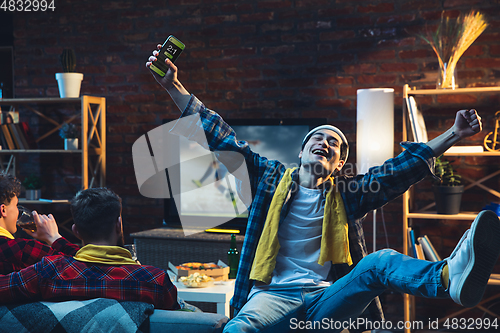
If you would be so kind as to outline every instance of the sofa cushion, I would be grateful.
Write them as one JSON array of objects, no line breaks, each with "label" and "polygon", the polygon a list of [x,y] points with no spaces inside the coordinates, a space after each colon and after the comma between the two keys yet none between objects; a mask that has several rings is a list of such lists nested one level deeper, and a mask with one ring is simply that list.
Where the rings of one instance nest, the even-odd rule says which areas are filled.
[{"label": "sofa cushion", "polygon": [[141,302],[118,301],[110,299],[99,298],[82,301],[48,302],[38,302],[0,306],[0,328],[9,328],[9,332],[22,332],[45,333],[56,332],[60,333],[85,332],[93,333],[106,332],[132,333],[143,332],[142,324],[148,325],[147,317],[153,312],[153,305]]},{"label": "sofa cushion", "polygon": [[222,332],[223,329],[229,318],[221,314],[200,312],[180,311],[168,311],[155,309],[153,314],[149,317],[150,329],[150,333],[180,332],[185,333],[215,333]]}]

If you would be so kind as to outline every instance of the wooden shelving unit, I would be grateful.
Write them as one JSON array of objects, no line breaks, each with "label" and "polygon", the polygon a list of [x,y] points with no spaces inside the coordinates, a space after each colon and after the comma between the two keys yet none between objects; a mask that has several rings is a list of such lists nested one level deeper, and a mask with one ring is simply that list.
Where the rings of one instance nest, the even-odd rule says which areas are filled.
[{"label": "wooden shelving unit", "polygon": [[[7,106],[24,107],[55,126],[50,130],[36,138],[37,143],[60,129],[63,124],[71,122],[80,117],[81,121],[81,130],[80,143],[81,149],[75,150],[54,149],[12,150],[0,150],[0,154],[10,156],[11,164],[15,166],[15,156],[21,154],[39,153],[48,154],[81,154],[82,158],[82,189],[97,186],[105,186],[106,180],[106,103],[105,98],[84,95],[79,98],[36,98],[0,99],[0,106]],[[52,105],[55,107],[66,104],[80,104],[81,111],[71,116],[64,122],[60,123],[42,113],[38,110],[34,108],[34,105]]]},{"label": "wooden shelving unit", "polygon": [[[5,149],[0,150],[0,159],[3,157],[9,158],[2,170],[7,173],[11,167],[14,174],[16,173],[16,157],[23,154],[76,154],[81,155],[81,175],[82,177],[81,188],[84,189],[97,186],[104,187],[106,183],[106,100],[102,97],[84,95],[79,98],[30,98],[8,99],[0,99],[0,107],[11,106],[18,108],[22,107],[24,111],[31,112],[51,124],[52,128],[46,132],[38,135],[35,140],[38,143],[57,131],[66,123],[81,121],[81,132],[79,140],[80,149],[75,150],[53,149],[17,149],[13,150]],[[69,116],[65,121],[60,123],[38,110],[35,106],[48,105],[55,108],[67,105],[80,105],[80,110],[74,114]],[[69,204],[69,200],[42,201],[30,201],[20,198],[20,204]],[[59,223],[60,226],[64,226],[68,221]]]},{"label": "wooden shelving unit", "polygon": [[[410,190],[403,193],[403,253],[408,255],[408,234],[409,220],[414,218],[417,219],[472,220],[477,216],[478,212],[464,212],[454,215],[437,214],[435,211],[429,211],[435,204],[431,204],[423,208],[418,212],[410,212],[410,204],[411,196]],[[408,131],[407,127],[408,121],[408,115],[405,105],[409,96],[433,95],[471,94],[482,93],[489,93],[500,92],[500,87],[461,88],[453,89],[420,89],[410,88],[408,84],[403,87],[403,141],[408,140]],[[469,180],[464,177],[463,178],[471,183],[465,187],[465,191],[473,186],[477,186],[500,198],[500,193],[481,184],[488,179],[500,174],[500,166],[498,170],[476,181]],[[414,302],[412,295],[404,294],[404,321],[409,323],[411,319],[415,317],[412,305]],[[500,152],[494,152],[487,151],[475,153],[445,153],[444,156],[474,156],[489,157],[500,156]],[[405,329],[405,333],[410,333],[410,329]]]}]

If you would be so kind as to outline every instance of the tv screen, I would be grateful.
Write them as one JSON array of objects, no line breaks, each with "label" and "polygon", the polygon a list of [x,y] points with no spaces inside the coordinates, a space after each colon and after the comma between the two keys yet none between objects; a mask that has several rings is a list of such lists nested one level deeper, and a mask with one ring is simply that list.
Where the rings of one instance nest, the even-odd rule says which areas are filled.
[{"label": "tv screen", "polygon": [[[209,152],[195,142],[190,141],[183,137],[179,137],[179,179],[170,179],[172,186],[179,188],[172,191],[180,193],[180,202],[174,203],[172,199],[165,199],[165,221],[167,226],[180,227],[181,218],[187,218],[191,221],[200,220],[196,225],[210,225],[222,229],[232,229],[244,234],[248,215],[247,207],[237,194],[235,177],[230,174],[222,163],[218,162],[214,154]],[[240,119],[227,121],[236,133],[236,138],[240,141],[246,141],[253,151],[271,160],[278,160],[288,167],[298,166],[300,162],[298,156],[303,138],[312,128],[326,123],[326,119],[316,118],[312,119]],[[184,163],[189,161],[197,161],[194,163]]]}]

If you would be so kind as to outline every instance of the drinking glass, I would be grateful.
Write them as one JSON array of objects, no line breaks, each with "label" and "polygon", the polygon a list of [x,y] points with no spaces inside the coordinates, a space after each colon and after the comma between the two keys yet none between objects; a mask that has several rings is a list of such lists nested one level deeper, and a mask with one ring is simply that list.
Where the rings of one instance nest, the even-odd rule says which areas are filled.
[{"label": "drinking glass", "polygon": [[134,261],[138,262],[137,257],[137,253],[135,244],[127,244],[123,246],[131,253],[131,254]]},{"label": "drinking glass", "polygon": [[19,211],[17,220],[16,225],[24,229],[29,230],[33,232],[36,231],[36,224],[33,217],[31,210],[30,210],[23,206],[18,205],[17,207]]}]

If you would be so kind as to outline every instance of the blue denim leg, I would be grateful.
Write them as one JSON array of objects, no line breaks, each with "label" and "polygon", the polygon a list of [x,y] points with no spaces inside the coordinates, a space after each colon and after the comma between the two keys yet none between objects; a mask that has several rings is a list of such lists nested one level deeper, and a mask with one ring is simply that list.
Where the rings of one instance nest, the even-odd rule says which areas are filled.
[{"label": "blue denim leg", "polygon": [[[226,326],[223,332],[286,332],[296,327],[305,327],[313,325],[323,332],[340,332],[333,323],[347,321],[351,318],[357,318],[366,308],[373,299],[387,289],[422,297],[435,298],[449,298],[441,282],[441,272],[445,262],[431,262],[412,258],[390,249],[375,252],[362,259],[351,272],[328,287],[277,289],[259,292],[253,295],[237,315]],[[309,328],[308,332],[316,331]]]},{"label": "blue denim leg", "polygon": [[375,297],[387,289],[412,295],[430,298],[449,298],[441,282],[441,272],[445,262],[432,262],[415,259],[392,250],[387,249],[375,252],[362,259],[351,272],[320,293],[312,293],[306,296],[307,315],[306,313],[306,321],[320,321],[324,318],[330,318],[337,321],[342,321],[358,317]]},{"label": "blue denim leg", "polygon": [[278,333],[290,331],[290,320],[293,318],[303,317],[305,310],[302,288],[296,287],[297,288],[277,289],[272,289],[255,293],[247,302],[232,320],[227,323],[224,329],[223,333],[260,332],[269,332]]}]

